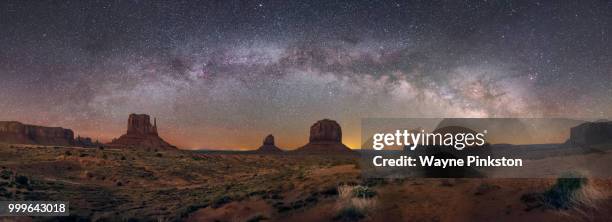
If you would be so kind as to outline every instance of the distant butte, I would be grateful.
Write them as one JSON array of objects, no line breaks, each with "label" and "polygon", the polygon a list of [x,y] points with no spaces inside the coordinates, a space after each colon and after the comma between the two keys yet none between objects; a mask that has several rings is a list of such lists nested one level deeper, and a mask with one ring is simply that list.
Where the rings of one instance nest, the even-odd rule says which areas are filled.
[{"label": "distant butte", "polygon": [[282,150],[275,145],[274,136],[271,134],[264,138],[262,146],[260,146],[257,150],[258,152],[267,153],[280,153],[284,151]]},{"label": "distant butte", "polygon": [[295,152],[299,153],[308,154],[350,154],[354,152],[352,150],[342,143],[342,131],[340,125],[336,121],[328,119],[324,119],[318,121],[310,127],[310,132],[309,143],[295,150]]},{"label": "distant butte", "polygon": [[143,114],[130,114],[128,119],[127,132],[123,135],[117,139],[113,140],[110,144],[112,146],[128,147],[137,148],[149,148],[172,149],[176,149],[176,147],[168,143],[158,136],[156,120],[155,118],[153,125],[151,123],[149,115]]}]

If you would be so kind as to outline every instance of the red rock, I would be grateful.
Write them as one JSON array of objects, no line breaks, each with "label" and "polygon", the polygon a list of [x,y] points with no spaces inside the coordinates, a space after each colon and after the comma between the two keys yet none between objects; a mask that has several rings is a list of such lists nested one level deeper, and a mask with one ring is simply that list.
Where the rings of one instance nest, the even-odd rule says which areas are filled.
[{"label": "red rock", "polygon": [[327,119],[324,119],[319,121],[312,125],[310,129],[310,133],[309,142],[334,142],[341,143],[342,137],[342,133],[340,125],[335,121]]},{"label": "red rock", "polygon": [[59,127],[50,127],[31,125],[23,124],[16,121],[0,121],[0,141],[5,143],[28,144],[53,145],[63,146],[74,145],[74,134],[72,130]]},{"label": "red rock", "polygon": [[273,152],[277,153],[278,152],[283,152],[281,149],[276,146],[275,147],[274,136],[270,134],[271,135],[266,136],[263,142],[262,146],[261,146],[256,150],[259,152],[264,152],[268,153]]},{"label": "red rock", "polygon": [[274,137],[271,133],[270,135],[266,136],[263,142],[263,145],[275,145],[274,138]]},{"label": "red rock", "polygon": [[300,153],[311,154],[344,154],[353,153],[352,150],[342,143],[342,133],[340,125],[336,121],[327,119],[324,119],[317,122],[311,126],[310,131],[309,143],[297,149],[296,152]]},{"label": "red rock", "polygon": [[601,144],[612,143],[612,121],[600,121],[598,122],[587,122],[571,128],[569,142],[574,145],[585,146]]},{"label": "red rock", "polygon": [[153,125],[151,125],[150,119],[149,115],[143,114],[130,114],[129,118],[128,119],[128,123],[127,134],[136,135],[147,135],[149,134],[154,135],[158,135],[157,132],[156,120],[155,120]]},{"label": "red rock", "polygon": [[155,124],[151,125],[149,115],[143,114],[130,114],[128,121],[128,126],[126,134],[123,135],[117,139],[113,140],[110,144],[112,146],[126,147],[139,148],[151,148],[172,149],[176,149],[176,147],[168,143],[158,136],[156,121],[155,119],[153,123]]},{"label": "red rock", "polygon": [[105,145],[98,141],[94,141],[89,137],[85,137],[77,136],[74,140],[74,145],[76,146],[88,148],[102,147]]}]

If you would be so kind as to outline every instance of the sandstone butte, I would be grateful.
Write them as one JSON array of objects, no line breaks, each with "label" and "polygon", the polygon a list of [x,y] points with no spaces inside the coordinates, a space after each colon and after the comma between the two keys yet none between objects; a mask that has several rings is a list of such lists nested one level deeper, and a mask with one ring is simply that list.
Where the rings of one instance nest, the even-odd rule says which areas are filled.
[{"label": "sandstone butte", "polygon": [[115,139],[108,145],[112,146],[128,148],[143,148],[166,149],[176,149],[176,147],[170,144],[165,141],[158,135],[156,119],[155,118],[153,123],[151,125],[150,116],[145,114],[130,114],[128,119],[127,130],[126,134],[122,135],[117,139]]},{"label": "sandstone butte", "polygon": [[262,145],[257,149],[257,152],[268,153],[280,153],[284,151],[282,150],[275,145],[274,136],[271,134],[264,138]]},{"label": "sandstone butte", "polygon": [[309,142],[305,145],[295,150],[296,153],[305,154],[351,154],[355,153],[352,150],[342,143],[342,131],[340,125],[336,121],[328,119],[324,119],[318,121],[310,127],[310,133]]}]

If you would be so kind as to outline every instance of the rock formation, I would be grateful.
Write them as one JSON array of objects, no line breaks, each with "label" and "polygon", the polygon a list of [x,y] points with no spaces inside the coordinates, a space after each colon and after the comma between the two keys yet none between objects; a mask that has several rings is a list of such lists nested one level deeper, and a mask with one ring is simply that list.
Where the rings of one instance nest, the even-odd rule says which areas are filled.
[{"label": "rock formation", "polygon": [[587,145],[592,145],[608,143],[612,143],[612,122],[587,122],[589,123],[584,123],[570,129],[570,138],[568,142],[574,145],[580,145],[578,146]]},{"label": "rock formation", "polygon": [[72,130],[59,127],[48,127],[24,124],[14,121],[0,121],[0,142],[6,143],[25,144],[55,145],[62,146],[74,145],[74,134]]},{"label": "rock formation", "polygon": [[270,134],[271,135],[266,136],[263,142],[262,146],[260,146],[257,150],[258,152],[271,153],[275,153],[282,152],[282,150],[276,146],[275,147],[274,136]]},{"label": "rock formation", "polygon": [[342,133],[340,125],[336,121],[327,119],[324,119],[317,122],[311,126],[310,131],[309,143],[297,149],[296,152],[302,153],[313,154],[333,154],[352,153],[352,150],[346,146],[342,142]]},{"label": "rock formation", "polygon": [[149,115],[143,114],[130,114],[128,119],[127,132],[123,135],[117,139],[113,140],[109,145],[122,147],[145,148],[177,149],[176,147],[168,143],[158,136],[156,121],[154,118],[154,122],[152,125],[151,123]]},{"label": "rock formation", "polygon": [[98,141],[94,141],[89,137],[85,137],[77,136],[74,141],[74,145],[76,146],[88,148],[95,148],[102,147],[105,145]]},{"label": "rock formation", "polygon": [[143,114],[131,114],[128,119],[127,132],[127,134],[134,135],[158,135],[157,131],[156,120],[155,118],[152,126],[151,123],[149,115]]}]

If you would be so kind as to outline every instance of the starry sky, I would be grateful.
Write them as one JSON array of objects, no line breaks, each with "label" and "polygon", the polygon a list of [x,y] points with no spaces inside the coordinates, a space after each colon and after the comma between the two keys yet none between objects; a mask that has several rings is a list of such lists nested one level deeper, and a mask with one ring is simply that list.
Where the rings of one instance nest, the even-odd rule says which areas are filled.
[{"label": "starry sky", "polygon": [[72,128],[77,134],[107,141],[125,132],[128,113],[147,113],[157,118],[160,135],[168,141],[182,148],[254,149],[260,145],[265,135],[274,133],[278,147],[292,149],[307,143],[309,127],[319,119],[330,118],[338,121],[343,128],[345,144],[354,148],[359,147],[361,118],[372,117],[562,117],[594,119],[609,118],[612,113],[612,2],[608,1],[330,1],[18,1],[7,0],[0,4],[0,120],[17,120],[25,123]]}]

